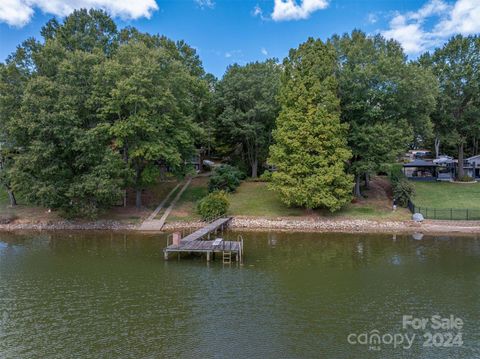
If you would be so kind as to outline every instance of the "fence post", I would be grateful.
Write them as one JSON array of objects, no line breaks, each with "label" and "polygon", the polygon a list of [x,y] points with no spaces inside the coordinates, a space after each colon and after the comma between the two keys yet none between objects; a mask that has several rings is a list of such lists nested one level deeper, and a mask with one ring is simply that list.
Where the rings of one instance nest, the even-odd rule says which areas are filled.
[{"label": "fence post", "polygon": [[426,207],[425,210],[425,218],[428,219],[428,207]]},{"label": "fence post", "polygon": [[434,208],[434,219],[437,219],[436,212],[436,208]]},{"label": "fence post", "polygon": [[454,209],[450,208],[450,220],[453,220],[453,210]]},{"label": "fence post", "polygon": [[466,220],[469,220],[469,209],[466,209]]}]

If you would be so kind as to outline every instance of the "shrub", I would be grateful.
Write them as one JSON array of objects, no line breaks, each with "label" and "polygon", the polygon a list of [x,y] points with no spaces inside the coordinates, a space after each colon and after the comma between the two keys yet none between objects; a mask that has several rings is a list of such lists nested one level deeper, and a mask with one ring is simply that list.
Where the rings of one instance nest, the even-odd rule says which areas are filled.
[{"label": "shrub", "polygon": [[210,220],[224,215],[227,213],[229,206],[229,201],[225,192],[221,191],[217,191],[209,194],[200,200],[197,205],[197,213],[201,216],[203,220]]},{"label": "shrub", "polygon": [[271,182],[272,178],[272,172],[268,171],[264,171],[266,172],[263,172],[261,176],[258,178],[263,182]]},{"label": "shrub", "polygon": [[397,202],[399,206],[405,207],[408,205],[408,201],[415,193],[415,188],[413,184],[404,178],[400,178],[397,180],[392,182],[393,191],[393,195]]},{"label": "shrub", "polygon": [[245,175],[239,170],[235,167],[228,165],[221,165],[215,169],[209,181],[209,192],[219,191],[234,192],[239,185],[241,180],[245,178]]},{"label": "shrub", "polygon": [[393,181],[397,181],[401,179],[399,178],[405,178],[405,177],[402,170],[403,169],[403,165],[398,163],[389,163],[387,164],[383,164],[381,167],[380,172],[386,173],[392,182]]},{"label": "shrub", "polygon": [[463,176],[459,178],[458,177],[458,181],[463,182],[473,182],[474,180],[475,179],[470,176],[466,175]]}]

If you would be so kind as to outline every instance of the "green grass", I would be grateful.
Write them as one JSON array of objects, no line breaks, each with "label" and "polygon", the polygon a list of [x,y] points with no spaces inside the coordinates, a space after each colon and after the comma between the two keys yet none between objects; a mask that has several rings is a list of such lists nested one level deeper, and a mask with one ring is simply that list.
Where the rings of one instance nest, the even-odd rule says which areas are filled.
[{"label": "green grass", "polygon": [[200,216],[196,212],[196,203],[202,198],[208,194],[208,190],[207,186],[208,182],[208,178],[204,177],[199,177],[193,179],[189,187],[187,188],[178,201],[168,219],[169,222],[182,221],[186,222],[199,220]]},{"label": "green grass", "polygon": [[389,204],[385,205],[384,201],[373,201],[361,203],[351,204],[347,206],[338,212],[332,213],[327,210],[321,210],[309,211],[299,208],[291,208],[282,203],[276,194],[268,189],[266,183],[256,182],[243,182],[236,192],[230,195],[230,214],[235,215],[271,217],[294,217],[311,215],[328,218],[380,219],[401,220],[405,220],[409,218],[408,211],[399,208],[396,212],[391,211]]},{"label": "green grass", "polygon": [[230,214],[234,215],[253,216],[272,217],[295,216],[300,216],[304,214],[304,210],[296,208],[290,208],[283,204],[273,192],[267,189],[266,183],[258,182],[243,182],[236,192],[230,195]]},{"label": "green grass", "polygon": [[463,209],[467,208],[476,209],[480,209],[480,183],[470,184],[439,182],[415,182],[415,187],[416,193],[413,199],[415,205],[423,207],[440,208],[438,209],[446,208]]},{"label": "green grass", "polygon": [[[282,203],[276,194],[267,188],[267,183],[261,182],[253,182],[245,181],[240,186],[235,193],[229,194],[230,204],[229,214],[235,216],[246,216],[272,218],[283,217],[292,217],[311,216],[322,218],[382,219],[393,220],[405,220],[409,218],[409,214],[408,210],[399,208],[396,212],[391,211],[391,204],[388,198],[362,200],[360,203],[351,204],[338,212],[332,213],[326,210],[320,210],[310,211],[300,208],[291,208]],[[196,178],[182,196],[169,217],[169,222],[180,221],[195,221],[201,218],[195,211],[196,203],[208,193],[207,185],[208,179],[204,178]]]}]

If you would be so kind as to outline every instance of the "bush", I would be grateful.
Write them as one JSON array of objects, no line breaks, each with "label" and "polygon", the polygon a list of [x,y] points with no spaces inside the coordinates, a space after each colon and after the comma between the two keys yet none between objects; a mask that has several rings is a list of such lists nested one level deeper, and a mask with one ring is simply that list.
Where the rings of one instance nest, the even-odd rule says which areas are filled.
[{"label": "bush", "polygon": [[219,191],[234,192],[239,185],[241,180],[245,178],[245,175],[239,170],[235,167],[228,165],[221,165],[215,169],[209,181],[209,192]]},{"label": "bush", "polygon": [[393,195],[397,202],[399,206],[406,207],[408,204],[408,200],[415,195],[415,188],[413,184],[404,178],[400,178],[397,180],[392,182],[393,191]]},{"label": "bush", "polygon": [[261,176],[258,178],[263,182],[271,182],[272,178],[272,172],[268,171],[264,171],[266,172],[263,172]]},{"label": "bush", "polygon": [[458,181],[463,182],[473,182],[474,180],[475,179],[470,176],[466,175],[463,176],[459,178],[458,177]]},{"label": "bush", "polygon": [[397,181],[401,179],[401,178],[405,178],[403,171],[403,165],[399,163],[389,163],[387,164],[383,164],[381,167],[380,172],[386,173],[392,182],[393,181]]},{"label": "bush", "polygon": [[218,191],[209,194],[200,200],[197,205],[197,213],[201,216],[203,220],[209,220],[220,217],[226,214],[228,210],[230,204],[228,199],[226,193],[222,191]]}]

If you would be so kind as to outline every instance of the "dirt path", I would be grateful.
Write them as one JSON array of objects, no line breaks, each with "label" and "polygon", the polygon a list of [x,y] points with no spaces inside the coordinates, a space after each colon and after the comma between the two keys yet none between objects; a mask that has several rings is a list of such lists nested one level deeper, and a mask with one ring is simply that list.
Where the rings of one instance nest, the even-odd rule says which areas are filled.
[{"label": "dirt path", "polygon": [[138,230],[143,231],[160,231],[163,227],[167,218],[185,190],[187,189],[191,182],[193,178],[188,178],[182,188],[177,194],[168,207],[165,212],[159,220],[156,220],[155,218],[168,200],[170,198],[180,185],[179,183],[168,195],[157,208],[138,228]]}]

